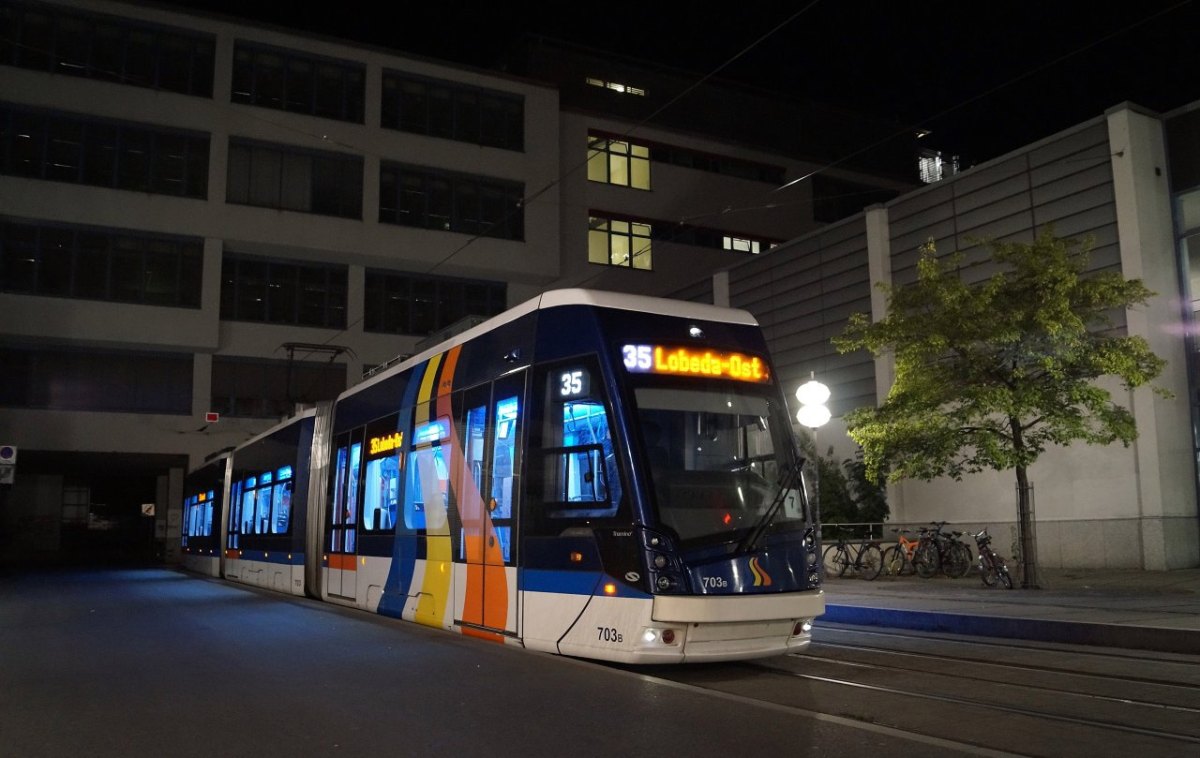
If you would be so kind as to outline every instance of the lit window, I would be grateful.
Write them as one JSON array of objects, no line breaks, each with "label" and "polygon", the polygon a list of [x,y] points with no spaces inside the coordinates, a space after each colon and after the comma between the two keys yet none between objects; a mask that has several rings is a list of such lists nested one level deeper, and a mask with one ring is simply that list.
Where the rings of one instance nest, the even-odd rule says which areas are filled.
[{"label": "lit window", "polygon": [[723,236],[723,248],[727,250],[757,254],[761,252],[761,245],[760,241],[728,236]]},{"label": "lit window", "polygon": [[589,262],[603,265],[618,266],[642,270],[652,270],[651,226],[645,223],[596,217],[589,217]]},{"label": "lit window", "polygon": [[610,90],[618,93],[635,95],[644,97],[646,93],[644,89],[621,83],[613,82],[591,77],[586,77],[585,82],[589,85]]},{"label": "lit window", "polygon": [[650,190],[650,150],[649,146],[589,134],[588,143],[588,179],[593,181]]}]

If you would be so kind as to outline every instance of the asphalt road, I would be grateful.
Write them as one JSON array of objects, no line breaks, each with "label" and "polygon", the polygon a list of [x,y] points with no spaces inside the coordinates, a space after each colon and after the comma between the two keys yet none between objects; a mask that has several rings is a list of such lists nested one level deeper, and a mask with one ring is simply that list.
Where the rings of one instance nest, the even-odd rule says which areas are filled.
[{"label": "asphalt road", "polygon": [[916,750],[925,758],[974,752],[957,743],[830,714],[814,714],[804,698],[761,699],[739,692],[726,692],[625,670],[497,645],[370,614],[166,570],[73,569],[0,575],[0,757],[33,758],[40,756],[255,756],[338,755],[584,757],[652,754],[697,756],[898,754]]}]

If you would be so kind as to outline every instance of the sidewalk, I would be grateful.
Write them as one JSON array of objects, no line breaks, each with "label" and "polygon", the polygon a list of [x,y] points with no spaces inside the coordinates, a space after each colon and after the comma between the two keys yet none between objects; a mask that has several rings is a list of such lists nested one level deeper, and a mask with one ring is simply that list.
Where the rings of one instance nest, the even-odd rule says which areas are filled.
[{"label": "sidewalk", "polygon": [[880,576],[875,582],[853,578],[830,578],[825,581],[826,613],[817,622],[877,626],[1038,641],[1118,647],[1200,655],[1200,568],[1161,572],[1130,570],[1079,569],[1040,569],[1041,590],[986,588],[973,571],[960,579]]}]

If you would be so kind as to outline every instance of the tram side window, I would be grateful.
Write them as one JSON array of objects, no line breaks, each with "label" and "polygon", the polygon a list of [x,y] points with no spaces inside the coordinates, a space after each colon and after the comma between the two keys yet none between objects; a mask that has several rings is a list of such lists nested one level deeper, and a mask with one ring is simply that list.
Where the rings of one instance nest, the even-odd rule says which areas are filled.
[{"label": "tram side window", "polygon": [[238,549],[241,526],[242,482],[237,481],[233,483],[230,497],[229,522],[227,541],[227,547]]},{"label": "tram side window", "polygon": [[277,482],[273,489],[270,523],[270,533],[277,534],[284,534],[288,532],[290,522],[292,490],[293,485],[292,476],[292,467],[288,466],[277,471]]},{"label": "tram side window", "polygon": [[603,400],[599,372],[593,360],[546,369],[541,384],[544,390],[540,445],[542,452],[531,459],[531,472],[535,488],[540,486],[543,511],[542,517],[555,520],[609,518],[617,516],[622,504],[622,489],[608,411]]},{"label": "tram side window", "polygon": [[450,505],[449,474],[444,446],[449,439],[449,418],[440,417],[431,421],[415,423],[407,466],[408,478],[405,488],[404,503],[404,526],[410,530],[422,530],[445,527]]},{"label": "tram side window", "polygon": [[213,503],[215,495],[214,491],[211,490],[206,493],[207,497],[204,503],[201,527],[202,526],[201,536],[211,536],[213,523]]},{"label": "tram side window", "polygon": [[244,535],[255,534],[254,524],[255,518],[255,489],[257,482],[256,477],[249,477],[246,481],[244,485],[242,497],[241,520],[240,532]]},{"label": "tram side window", "polygon": [[379,421],[373,422],[367,428],[367,460],[365,468],[363,491],[363,528],[368,531],[391,531],[395,527],[398,508],[401,460],[402,435],[397,430],[398,416],[394,414]]},{"label": "tram side window", "polygon": [[337,553],[353,553],[357,548],[357,516],[360,468],[362,452],[362,430],[356,430],[340,436],[336,443],[336,460],[333,481],[333,497],[328,516],[328,550]]},{"label": "tram side window", "polygon": [[253,531],[257,534],[269,533],[271,497],[272,472],[266,472],[261,475],[259,482],[260,486],[256,493],[255,500],[256,506]]}]

